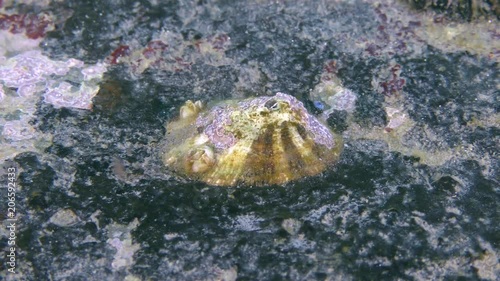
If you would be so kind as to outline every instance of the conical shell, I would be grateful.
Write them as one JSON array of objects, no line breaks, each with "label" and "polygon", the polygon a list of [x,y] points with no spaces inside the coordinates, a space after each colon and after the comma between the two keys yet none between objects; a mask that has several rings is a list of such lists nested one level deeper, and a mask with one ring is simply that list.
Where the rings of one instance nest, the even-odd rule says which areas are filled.
[{"label": "conical shell", "polygon": [[[302,103],[293,97],[279,92],[273,97],[261,97],[239,101],[228,101],[215,106],[206,112],[200,113],[195,122],[189,124],[190,129],[169,126],[174,129],[167,132],[167,138],[176,139],[175,143],[166,146],[163,158],[166,165],[177,172],[212,185],[225,186],[234,186],[240,184],[260,186],[274,184],[281,184],[304,177],[319,174],[338,159],[342,146],[340,138],[334,135],[328,128],[307,112]],[[177,120],[174,124],[180,124],[183,120]],[[181,143],[177,140],[185,138]]]}]

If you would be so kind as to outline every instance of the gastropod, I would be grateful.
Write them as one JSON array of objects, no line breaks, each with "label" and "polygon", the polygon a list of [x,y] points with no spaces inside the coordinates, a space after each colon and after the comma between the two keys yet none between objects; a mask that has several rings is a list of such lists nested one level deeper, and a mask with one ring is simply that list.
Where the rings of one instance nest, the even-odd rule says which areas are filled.
[{"label": "gastropod", "polygon": [[290,95],[278,92],[275,96],[263,96],[240,100],[224,101],[205,108],[201,102],[188,101],[181,107],[179,118],[166,125],[167,131],[165,144],[162,151],[162,158],[165,165],[178,174],[196,180],[219,186],[251,185],[256,186],[282,184],[305,177],[319,174],[338,160],[342,146],[341,138],[333,133],[330,129],[307,111],[302,102]]}]

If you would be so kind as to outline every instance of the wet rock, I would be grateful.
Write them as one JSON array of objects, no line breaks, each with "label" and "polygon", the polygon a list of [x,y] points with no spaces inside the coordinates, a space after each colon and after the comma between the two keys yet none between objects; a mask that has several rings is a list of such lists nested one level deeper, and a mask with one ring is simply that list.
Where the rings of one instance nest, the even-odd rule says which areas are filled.
[{"label": "wet rock", "polygon": [[80,220],[76,214],[70,209],[62,209],[58,211],[49,219],[49,222],[61,227],[67,227],[72,226],[79,222]]}]

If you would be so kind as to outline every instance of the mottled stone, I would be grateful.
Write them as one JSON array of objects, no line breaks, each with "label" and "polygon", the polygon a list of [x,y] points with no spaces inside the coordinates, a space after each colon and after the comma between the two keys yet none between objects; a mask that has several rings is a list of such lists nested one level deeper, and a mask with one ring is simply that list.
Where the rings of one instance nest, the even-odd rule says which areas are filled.
[{"label": "mottled stone", "polygon": [[66,227],[71,226],[75,224],[80,220],[76,214],[70,209],[62,209],[57,212],[50,218],[49,222],[61,227]]}]

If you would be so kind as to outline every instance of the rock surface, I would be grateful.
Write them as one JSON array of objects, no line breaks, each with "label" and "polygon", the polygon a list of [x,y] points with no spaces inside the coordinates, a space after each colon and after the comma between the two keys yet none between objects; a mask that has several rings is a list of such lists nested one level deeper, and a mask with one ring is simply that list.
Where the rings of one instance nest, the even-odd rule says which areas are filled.
[{"label": "rock surface", "polygon": [[[499,135],[498,97],[499,25],[493,10],[477,17],[452,16],[464,10],[456,3],[485,3],[489,8],[491,1],[432,1],[452,3],[450,8],[418,10],[406,3],[431,1],[264,1],[112,0],[108,1],[72,0],[55,1],[0,0],[0,72],[0,154],[3,176],[8,167],[16,167],[16,217],[20,225],[16,230],[16,274],[0,271],[0,280],[250,280],[492,280],[499,275]],[[324,119],[346,144],[337,165],[321,175],[270,188],[220,188],[176,177],[164,167],[159,154],[166,123],[178,117],[178,108],[188,100],[200,100],[207,104],[258,96],[271,96],[278,92],[289,93],[302,102],[310,113]],[[52,216],[68,209],[79,219],[62,220]],[[0,232],[0,245],[6,250],[9,234],[5,226]],[[36,62],[36,70],[25,67],[27,56]],[[2,187],[0,197],[5,205],[8,190]]]}]

